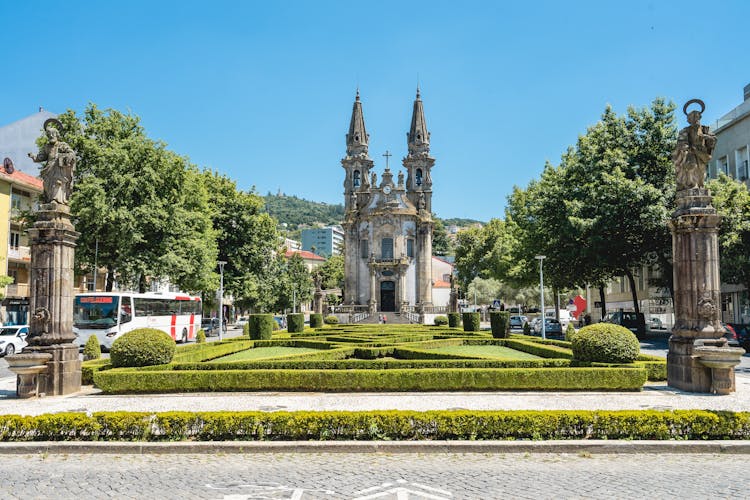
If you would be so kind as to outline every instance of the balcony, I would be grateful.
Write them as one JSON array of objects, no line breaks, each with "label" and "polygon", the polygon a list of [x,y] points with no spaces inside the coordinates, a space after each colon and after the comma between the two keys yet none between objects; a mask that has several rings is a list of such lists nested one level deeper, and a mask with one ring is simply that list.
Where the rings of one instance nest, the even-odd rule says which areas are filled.
[{"label": "balcony", "polygon": [[8,297],[30,297],[29,288],[29,284],[12,284],[7,286],[7,290],[6,295]]},{"label": "balcony", "polygon": [[9,260],[26,262],[30,262],[30,247],[26,246],[8,246],[8,258]]}]

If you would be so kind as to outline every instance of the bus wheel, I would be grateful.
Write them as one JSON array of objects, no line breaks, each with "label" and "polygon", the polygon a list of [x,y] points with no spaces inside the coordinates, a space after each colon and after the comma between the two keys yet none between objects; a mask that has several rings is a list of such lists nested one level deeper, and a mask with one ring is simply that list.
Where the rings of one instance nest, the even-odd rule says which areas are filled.
[{"label": "bus wheel", "polygon": [[187,343],[188,341],[188,332],[186,328],[184,329],[183,330],[181,343]]}]

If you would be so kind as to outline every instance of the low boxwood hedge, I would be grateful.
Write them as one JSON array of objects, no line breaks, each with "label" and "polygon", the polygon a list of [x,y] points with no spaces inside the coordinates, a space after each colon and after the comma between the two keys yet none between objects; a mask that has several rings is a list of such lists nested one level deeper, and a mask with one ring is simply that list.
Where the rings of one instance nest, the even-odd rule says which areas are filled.
[{"label": "low boxwood hedge", "polygon": [[750,413],[740,412],[693,410],[658,411],[652,410],[610,411],[490,411],[447,410],[443,411],[295,412],[114,412],[45,414],[37,416],[0,415],[0,442],[42,441],[205,441],[388,440],[409,441],[420,440],[566,440],[570,439],[647,440],[745,440],[750,438]]},{"label": "low boxwood hedge", "polygon": [[429,369],[355,370],[268,370],[172,371],[114,369],[93,373],[95,384],[106,393],[249,391],[266,390],[311,391],[437,391],[504,390],[640,390],[648,377],[645,368],[636,365],[632,368],[597,368],[481,369]]}]

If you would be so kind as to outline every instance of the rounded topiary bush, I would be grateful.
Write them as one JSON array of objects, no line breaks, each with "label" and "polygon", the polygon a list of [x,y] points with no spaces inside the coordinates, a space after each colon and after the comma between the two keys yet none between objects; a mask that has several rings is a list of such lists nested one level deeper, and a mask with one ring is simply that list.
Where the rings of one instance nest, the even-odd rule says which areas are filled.
[{"label": "rounded topiary bush", "polygon": [[632,363],[639,354],[640,346],[637,337],[628,329],[618,325],[607,323],[598,323],[581,328],[574,336],[572,340],[572,349],[574,359],[582,361],[610,363]]},{"label": "rounded topiary bush", "polygon": [[248,319],[248,325],[249,337],[254,340],[270,340],[274,329],[274,324],[278,329],[278,326],[272,314],[251,314]]},{"label": "rounded topiary bush", "polygon": [[565,331],[565,340],[568,341],[572,341],[572,340],[576,333],[576,330],[572,323],[568,323],[568,325]]},{"label": "rounded topiary bush", "polygon": [[461,326],[461,316],[458,312],[454,312],[452,313],[448,313],[447,318],[448,316],[448,323],[449,327],[453,328],[457,328]]},{"label": "rounded topiary bush", "polygon": [[464,331],[480,331],[480,312],[466,312],[462,314],[463,327]]},{"label": "rounded topiary bush", "polygon": [[302,313],[287,314],[287,331],[290,333],[298,333],[304,331],[304,314]]},{"label": "rounded topiary bush", "polygon": [[206,337],[205,333],[203,329],[199,329],[196,335],[196,343],[205,343],[206,341]]},{"label": "rounded topiary bush", "polygon": [[84,346],[83,353],[83,357],[84,361],[88,360],[92,360],[101,358],[101,347],[98,339],[96,335],[91,335],[88,339]]},{"label": "rounded topiary bush", "polygon": [[321,328],[323,325],[323,314],[314,313],[310,315],[310,327],[313,328]]},{"label": "rounded topiary bush", "polygon": [[437,326],[444,326],[448,324],[448,317],[441,315],[434,317],[434,325]]},{"label": "rounded topiary bush", "polygon": [[171,362],[175,351],[175,341],[167,334],[160,330],[145,328],[130,331],[119,338],[114,342],[110,351],[110,359],[113,367],[136,367],[166,364]]},{"label": "rounded topiary bush", "polygon": [[339,324],[339,318],[334,315],[328,315],[324,320],[325,324],[331,325],[335,325]]},{"label": "rounded topiary bush", "polygon": [[531,327],[528,321],[524,323],[523,328],[523,334],[526,335],[530,335],[532,334],[531,329]]},{"label": "rounded topiary bush", "polygon": [[505,311],[490,312],[490,319],[492,335],[495,338],[505,338],[509,337],[510,331],[510,312]]}]

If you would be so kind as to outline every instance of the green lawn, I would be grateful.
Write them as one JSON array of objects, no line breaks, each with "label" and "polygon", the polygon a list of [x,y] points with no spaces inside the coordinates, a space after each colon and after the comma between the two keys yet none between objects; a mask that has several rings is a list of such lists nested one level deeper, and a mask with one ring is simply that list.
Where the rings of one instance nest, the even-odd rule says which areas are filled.
[{"label": "green lawn", "polygon": [[318,349],[299,347],[260,347],[249,349],[213,360],[211,361],[215,362],[240,361],[247,360],[252,360],[274,358],[296,354],[300,354],[314,352],[318,352]]},{"label": "green lawn", "polygon": [[519,360],[526,359],[542,359],[538,356],[512,349],[507,347],[492,345],[462,345],[460,346],[449,346],[430,349],[431,351],[449,354],[464,355],[479,356],[491,358],[506,359],[515,359]]}]

